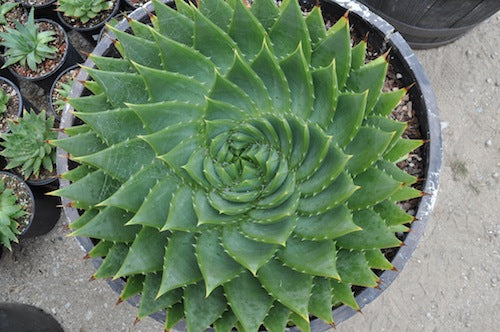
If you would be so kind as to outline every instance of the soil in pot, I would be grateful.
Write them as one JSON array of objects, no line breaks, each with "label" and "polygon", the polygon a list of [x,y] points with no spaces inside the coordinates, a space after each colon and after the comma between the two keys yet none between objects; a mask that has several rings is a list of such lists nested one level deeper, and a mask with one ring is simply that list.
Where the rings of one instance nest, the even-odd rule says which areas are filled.
[{"label": "soil in pot", "polygon": [[124,1],[128,4],[127,5],[133,8],[138,8],[142,6],[148,2],[150,0],[126,0]]},{"label": "soil in pot", "polygon": [[21,0],[20,3],[27,7],[31,7],[40,8],[48,6],[54,3],[57,0]]},{"label": "soil in pot", "polygon": [[10,81],[0,77],[0,88],[10,97],[6,105],[6,109],[4,113],[0,116],[0,132],[7,132],[10,130],[8,124],[8,120],[14,121],[21,115],[22,105],[22,99],[18,88]]},{"label": "soil in pot", "polygon": [[97,29],[104,25],[118,10],[119,4],[119,0],[110,0],[111,4],[109,8],[98,13],[95,17],[84,23],[80,19],[76,17],[72,17],[66,16],[62,12],[58,12],[58,16],[62,23],[70,28],[83,32],[88,31],[94,31],[94,29]]},{"label": "soil in pot", "polygon": [[[5,24],[0,25],[0,31],[4,31],[4,26],[7,26],[11,28],[15,28],[15,21],[18,21],[24,24],[27,20],[28,15],[27,11],[24,7],[19,4],[17,6],[13,8],[4,15],[4,17],[7,23]],[[17,1],[11,0],[7,1],[2,1],[2,4],[9,3],[14,3]]]}]

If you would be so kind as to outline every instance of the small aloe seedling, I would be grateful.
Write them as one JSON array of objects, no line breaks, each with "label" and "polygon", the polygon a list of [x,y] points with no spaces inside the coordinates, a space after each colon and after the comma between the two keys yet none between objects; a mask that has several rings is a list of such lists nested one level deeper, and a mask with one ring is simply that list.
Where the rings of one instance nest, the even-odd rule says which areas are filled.
[{"label": "small aloe seedling", "polygon": [[6,111],[7,107],[7,104],[10,99],[10,97],[4,90],[0,88],[0,114],[2,114]]},{"label": "small aloe seedling", "polygon": [[67,80],[69,81],[63,82],[59,82],[58,84],[58,88],[55,89],[55,93],[56,92],[58,97],[56,99],[53,103],[54,110],[58,116],[61,116],[65,105],[66,105],[66,100],[68,97],[71,91],[74,80],[72,79]]},{"label": "small aloe seedling", "polygon": [[5,63],[2,68],[8,67],[10,65],[18,63],[22,66],[28,66],[32,71],[36,70],[37,65],[48,58],[53,58],[54,53],[58,50],[48,44],[55,39],[53,31],[40,31],[37,25],[34,21],[34,9],[32,8],[28,16],[28,20],[24,25],[18,21],[15,21],[16,29],[5,27],[5,32],[0,32],[0,37],[2,40],[0,44],[6,48],[4,55],[6,59]]},{"label": "small aloe seedling", "polygon": [[108,26],[116,37],[115,45],[122,59],[90,55],[97,68],[84,68],[94,80],[85,84],[95,95],[68,100],[84,125],[66,129],[68,136],[53,143],[68,152],[81,166],[61,176],[73,183],[53,193],[73,200],[72,206],[86,211],[72,226],[74,235],[91,237],[100,241],[88,255],[105,257],[94,278],[128,278],[120,301],[142,292],[138,319],[163,309],[167,309],[166,330],[185,317],[188,331],[202,331],[212,325],[217,330],[258,331],[261,325],[272,331],[283,331],[290,322],[307,331],[311,314],[333,325],[332,306],[342,304],[359,309],[350,286],[378,287],[379,279],[372,269],[393,269],[381,250],[403,245],[394,232],[407,231],[413,217],[405,213],[396,202],[423,195],[410,185],[417,180],[394,165],[423,142],[400,138],[407,125],[387,118],[407,89],[382,93],[388,63],[387,54],[365,64],[365,40],[352,48],[347,15],[327,31],[319,6],[304,17],[296,0],[284,0],[279,8],[273,0],[255,0],[249,9],[243,0],[201,0],[198,8],[176,0],[176,10],[154,0],[153,28],[130,19],[133,35]]},{"label": "small aloe seedling", "polygon": [[0,5],[0,25],[8,24],[7,23],[7,19],[6,19],[5,15],[19,4],[18,2],[7,2]]},{"label": "small aloe seedling", "polygon": [[18,167],[25,178],[29,178],[33,173],[37,178],[43,168],[52,173],[56,157],[55,154],[55,148],[48,143],[48,141],[57,137],[57,133],[52,130],[54,120],[54,116],[46,117],[46,111],[41,111],[38,115],[33,112],[28,112],[25,110],[22,117],[15,123],[9,120],[9,125],[11,133],[0,134],[0,136],[4,141],[0,143],[5,149],[0,154],[8,159],[8,163],[5,169],[12,169]]},{"label": "small aloe seedling", "polygon": [[18,225],[17,219],[26,214],[21,205],[17,204],[18,197],[16,196],[11,188],[6,188],[4,179],[0,179],[0,244],[3,244],[7,249],[12,250],[11,246],[11,242],[15,242],[18,243],[17,235],[19,235]]},{"label": "small aloe seedling", "polygon": [[78,18],[82,23],[86,23],[91,19],[95,17],[101,12],[108,9],[112,7],[112,2],[107,0],[58,0],[58,11],[62,12],[65,16]]}]

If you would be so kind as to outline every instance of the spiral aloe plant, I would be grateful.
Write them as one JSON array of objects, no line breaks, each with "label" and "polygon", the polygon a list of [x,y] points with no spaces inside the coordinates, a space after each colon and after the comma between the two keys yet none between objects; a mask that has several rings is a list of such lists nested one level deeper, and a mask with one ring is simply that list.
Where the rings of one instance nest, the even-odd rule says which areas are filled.
[{"label": "spiral aloe plant", "polygon": [[54,116],[47,117],[45,110],[38,114],[24,110],[23,115],[16,123],[8,121],[12,133],[4,133],[0,134],[0,138],[4,140],[0,144],[4,149],[0,155],[8,159],[8,163],[5,169],[11,169],[19,167],[21,172],[26,179],[32,175],[39,176],[41,170],[45,169],[49,172],[53,171],[56,158],[55,152],[55,148],[48,143],[48,140],[53,139],[57,137],[57,133],[52,130],[54,122]]},{"label": "spiral aloe plant", "polygon": [[11,242],[18,242],[17,236],[19,233],[17,219],[26,214],[21,205],[17,201],[18,199],[11,188],[7,188],[2,177],[0,180],[0,244],[3,244],[8,249],[12,251]]},{"label": "spiral aloe plant", "polygon": [[381,92],[388,64],[385,55],[365,64],[365,41],[351,47],[347,15],[326,31],[319,6],[304,17],[296,0],[285,0],[279,8],[272,0],[255,0],[249,9],[242,1],[203,0],[197,8],[178,0],[175,10],[154,0],[153,28],[131,19],[132,34],[112,28],[122,59],[90,55],[97,68],[84,68],[94,80],[85,84],[95,94],[69,100],[84,124],[64,130],[68,136],[53,142],[81,165],[61,176],[73,183],[52,193],[72,200],[72,206],[86,211],[71,226],[74,235],[99,239],[89,257],[105,257],[94,278],[127,278],[120,301],[142,292],[138,319],[167,308],[166,325],[167,330],[185,316],[188,331],[201,331],[213,324],[216,330],[228,331],[235,326],[240,330],[257,331],[261,325],[272,331],[282,331],[290,322],[307,331],[311,314],[333,325],[332,305],[344,304],[359,310],[350,286],[377,287],[379,279],[372,269],[393,269],[380,250],[403,245],[394,232],[402,232],[413,219],[396,202],[422,195],[410,185],[417,180],[394,165],[423,142],[400,138],[407,125],[387,118],[407,90]]}]

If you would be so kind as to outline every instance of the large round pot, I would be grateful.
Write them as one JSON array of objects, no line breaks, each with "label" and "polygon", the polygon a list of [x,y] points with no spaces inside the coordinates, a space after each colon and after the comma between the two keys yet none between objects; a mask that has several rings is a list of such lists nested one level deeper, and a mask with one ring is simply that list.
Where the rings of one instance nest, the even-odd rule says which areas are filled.
[{"label": "large round pot", "polygon": [[[423,190],[426,194],[421,200],[416,213],[417,222],[413,223],[410,231],[404,240],[406,245],[399,249],[392,260],[395,270],[382,273],[380,289],[365,289],[359,292],[356,299],[361,308],[375,299],[382,291],[390,285],[404,266],[414,251],[428,221],[436,199],[442,156],[442,147],[439,116],[436,101],[426,74],[411,49],[399,33],[395,33],[393,27],[365,7],[354,1],[340,1],[324,0],[320,2],[324,13],[329,13],[332,18],[337,18],[341,16],[349,9],[350,22],[363,37],[369,31],[369,44],[382,51],[391,49],[390,62],[397,72],[402,74],[402,80],[405,85],[416,84],[409,92],[410,98],[417,113],[422,131],[423,138],[430,141],[423,148],[424,152],[422,157],[425,161],[425,181]],[[341,306],[332,310],[336,325],[354,315],[355,311],[345,306]],[[96,55],[106,55],[113,51],[113,42],[106,35],[98,44],[92,53]],[[90,78],[86,72],[81,71],[73,88],[71,96],[75,97],[83,95],[85,89],[80,83]],[[71,169],[71,164],[66,157],[64,150],[59,150],[57,166],[59,175]],[[148,12],[153,12],[153,7],[150,2],[145,8],[139,8],[129,16],[133,19],[144,21],[148,19]],[[76,220],[79,216],[78,211],[72,207],[68,199],[63,198],[65,214],[69,222]],[[61,128],[71,127],[75,119],[69,106],[66,105],[61,122]],[[317,331],[324,331],[332,327],[317,319],[311,322],[311,328]],[[92,241],[88,238],[77,237],[84,251],[89,252],[93,247]],[[110,286],[117,292],[121,292],[125,284],[122,279],[109,281]],[[125,31],[128,27],[127,21],[122,21],[115,28]],[[151,316],[158,321],[164,321],[166,315],[157,313]],[[133,305],[138,306],[140,297],[136,296],[128,300]],[[179,329],[185,329],[185,324],[182,320],[175,328]],[[99,259],[94,259],[94,264],[97,268],[103,261]],[[60,183],[62,187],[68,186],[69,182],[63,179]],[[89,59],[84,66],[95,67]],[[59,138],[65,138],[65,134],[61,133]],[[172,4],[171,0],[166,4]]]},{"label": "large round pot", "polygon": [[45,312],[41,309],[30,305],[19,303],[12,303],[4,302],[0,304],[0,331],[7,331],[30,332],[34,331],[45,332],[62,332],[64,331],[60,324],[49,314]]},{"label": "large round pot", "polygon": [[418,49],[423,49],[441,46],[452,42],[459,38],[477,25],[491,16],[500,9],[500,1],[496,0],[443,0],[439,1],[431,0],[421,0],[417,1],[411,0],[358,0],[367,6],[374,12],[382,17],[395,26],[398,30],[406,39],[411,46]]}]

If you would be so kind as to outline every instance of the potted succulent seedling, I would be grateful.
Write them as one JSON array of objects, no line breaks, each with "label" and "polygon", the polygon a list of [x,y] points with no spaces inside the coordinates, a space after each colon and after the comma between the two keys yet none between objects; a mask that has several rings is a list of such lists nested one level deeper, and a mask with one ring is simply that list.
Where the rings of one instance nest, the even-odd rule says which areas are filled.
[{"label": "potted succulent seedling", "polygon": [[27,18],[27,13],[23,6],[19,6],[19,2],[13,1],[7,1],[3,2],[0,6],[0,31],[4,31],[4,26],[9,26],[13,28],[15,20],[25,22]]},{"label": "potted succulent seedling", "polygon": [[22,118],[19,118],[15,123],[9,120],[9,126],[12,133],[4,133],[0,135],[3,140],[0,144],[3,148],[0,155],[6,158],[8,163],[5,169],[11,169],[20,174],[32,184],[42,185],[52,182],[56,179],[54,166],[56,158],[55,153],[55,148],[50,145],[47,141],[56,138],[58,133],[53,130],[54,120],[54,116],[47,116],[44,110],[38,114],[24,110]]},{"label": "potted succulent seedling", "polygon": [[21,96],[20,92],[17,86],[9,80],[3,77],[0,77],[0,133],[4,133],[10,131],[8,121],[17,120],[21,115],[23,107],[23,100]]},{"label": "potted succulent seedling", "polygon": [[61,22],[67,27],[83,33],[84,36],[94,41],[93,36],[97,34],[108,20],[115,15],[118,10],[120,2],[119,0],[58,0],[57,5],[58,16]]},{"label": "potted succulent seedling", "polygon": [[5,31],[0,33],[1,40],[0,44],[6,48],[3,57],[5,62],[1,68],[7,68],[17,77],[33,81],[46,90],[50,89],[51,84],[58,70],[66,67],[72,62],[77,62],[80,58],[69,43],[67,35],[62,27],[54,21],[44,19],[40,19],[35,21],[33,8],[29,13],[27,22],[23,24],[17,21],[15,22],[16,28],[5,27]]},{"label": "potted succulent seedling", "polygon": [[66,104],[66,100],[69,96],[74,81],[79,71],[79,67],[76,65],[66,69],[65,71],[61,72],[54,82],[49,94],[49,104],[51,108],[52,114],[54,114],[56,120],[60,121],[64,107]]},{"label": "potted succulent seedling", "polygon": [[[0,175],[0,244],[11,251],[12,249],[11,242],[19,242],[17,237],[24,229],[28,225],[29,216],[26,220],[28,206],[26,201],[21,198],[24,195],[18,191],[22,189],[19,185],[13,185],[12,181],[8,181],[8,177],[5,176],[5,172]],[[21,223],[24,225],[21,229],[20,222],[22,218],[26,221]],[[15,188],[17,193],[13,192]],[[7,187],[6,182],[10,185]]]},{"label": "potted succulent seedling", "polygon": [[[200,0],[199,8],[178,0],[174,9],[155,0],[150,8],[152,27],[137,20],[149,17],[144,9],[130,14],[130,34],[124,21],[111,29],[113,36],[100,42],[79,75],[91,95],[68,99],[75,111],[63,113],[60,138],[50,142],[59,147],[58,170],[61,174],[61,188],[51,194],[63,197],[71,228],[92,258],[104,257],[93,278],[112,278],[121,285],[120,302],[140,293],[138,320],[166,308],[165,329],[170,329],[184,317],[188,331],[202,331],[211,325],[217,330],[258,331],[262,325],[270,331],[283,331],[290,323],[303,330],[334,323],[331,307],[343,304],[358,310],[365,300],[355,298],[351,287],[385,287],[374,270],[392,270],[396,268],[384,255],[385,248],[398,248],[404,244],[395,234],[408,231],[414,218],[398,206],[399,201],[422,197],[423,192],[411,186],[418,180],[394,165],[425,141],[400,137],[407,126],[388,117],[409,89],[405,88],[382,92],[390,55],[388,51],[370,62],[365,58],[366,40],[351,47],[349,18],[345,14],[327,31],[320,6],[304,16],[296,0],[285,0],[278,8],[273,0],[257,0],[249,7],[242,1]],[[105,57],[114,44],[122,58]],[[83,87],[77,80],[72,91],[75,96],[83,94]]]}]

